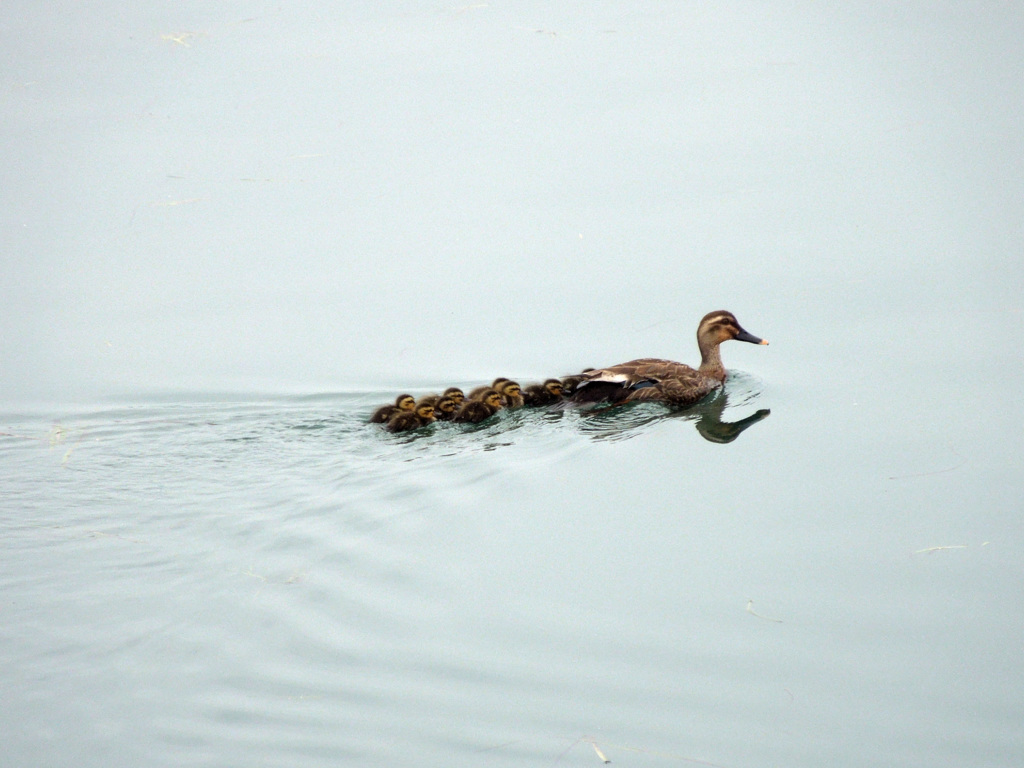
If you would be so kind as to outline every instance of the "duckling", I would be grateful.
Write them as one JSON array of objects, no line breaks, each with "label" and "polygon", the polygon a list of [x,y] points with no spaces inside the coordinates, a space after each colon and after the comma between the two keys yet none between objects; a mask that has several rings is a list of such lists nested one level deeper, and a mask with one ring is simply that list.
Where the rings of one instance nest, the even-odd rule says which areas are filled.
[{"label": "duckling", "polygon": [[[488,385],[485,384],[471,389],[466,395],[466,400],[480,400],[482,396],[492,390],[497,391],[498,387],[494,384]],[[495,381],[500,383],[508,379],[496,379]]]},{"label": "duckling", "polygon": [[389,432],[396,432],[409,431],[431,423],[435,421],[434,407],[431,404],[421,403],[416,405],[414,411],[403,411],[396,414],[389,420],[386,427]]},{"label": "duckling", "polygon": [[561,401],[563,398],[563,383],[558,379],[548,379],[541,384],[534,384],[523,389],[524,405],[534,407],[548,405]]},{"label": "duckling", "polygon": [[580,374],[573,375],[562,377],[561,381],[563,392],[563,396],[567,398],[572,396],[575,392],[577,385],[585,378],[584,374],[592,372],[595,368],[584,368]]},{"label": "duckling", "polygon": [[440,396],[434,405],[435,417],[439,420],[449,421],[453,419],[459,408],[459,406],[452,396]]},{"label": "duckling", "polygon": [[461,406],[465,399],[465,395],[462,389],[458,387],[453,386],[446,389],[442,395],[442,397],[451,397],[455,402],[457,406]]},{"label": "duckling", "polygon": [[642,401],[655,401],[677,406],[689,405],[698,401],[724,383],[727,374],[720,357],[720,343],[733,339],[766,346],[767,341],[745,331],[732,313],[721,310],[708,313],[702,318],[697,329],[698,346],[701,354],[701,363],[698,369],[673,361],[647,358],[635,360],[586,373],[576,389],[572,399],[581,403],[607,401],[614,403]]},{"label": "duckling", "polygon": [[489,385],[483,385],[476,387],[469,392],[466,399],[479,399],[480,395],[490,390],[501,392],[501,386],[511,380],[505,377],[498,377]]},{"label": "duckling", "polygon": [[478,423],[492,416],[502,408],[502,400],[500,395],[492,389],[487,389],[479,399],[466,400],[452,421],[460,423]]},{"label": "duckling", "polygon": [[386,423],[395,415],[400,412],[412,412],[415,408],[416,401],[410,394],[402,394],[397,397],[394,405],[386,405],[378,408],[370,418],[370,423]]},{"label": "duckling", "polygon": [[510,409],[522,407],[524,403],[521,387],[517,382],[506,379],[495,388],[503,398],[506,407]]},{"label": "duckling", "polygon": [[435,407],[437,402],[441,396],[434,394],[422,396],[417,402],[417,405],[424,404],[428,404]]}]

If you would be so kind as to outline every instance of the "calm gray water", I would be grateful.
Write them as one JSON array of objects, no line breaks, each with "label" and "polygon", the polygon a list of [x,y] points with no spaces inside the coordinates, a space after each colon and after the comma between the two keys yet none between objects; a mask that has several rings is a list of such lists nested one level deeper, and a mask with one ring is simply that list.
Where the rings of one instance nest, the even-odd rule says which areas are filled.
[{"label": "calm gray water", "polygon": [[[619,765],[995,767],[1024,764],[1024,524],[1024,354],[1024,97],[1024,13],[1008,4],[719,4],[434,4],[94,3],[58,10],[36,2],[1,5],[0,170],[0,764],[16,766],[484,766]],[[722,355],[732,373],[723,395],[682,413],[647,405],[590,416],[571,409],[509,413],[476,428],[443,425],[396,437],[364,423],[372,408],[396,396],[513,375],[523,382],[649,355],[697,363],[694,327],[704,313],[723,307],[772,345],[727,344]]]},{"label": "calm gray water", "polygon": [[650,405],[588,420],[575,411],[515,412],[477,428],[443,424],[421,435],[388,435],[362,422],[381,394],[347,394],[213,402],[191,399],[6,417],[2,443],[5,555],[2,561],[5,730],[9,764],[156,765],[507,765],[596,764],[589,738],[616,764],[815,765],[1011,765],[1024,755],[1022,730],[1020,432],[995,447],[1000,421],[960,408],[943,413],[884,391],[838,405],[736,373],[722,418],[732,422],[769,404],[773,413],[728,443],[705,441],[693,426],[715,403],[679,415]]}]

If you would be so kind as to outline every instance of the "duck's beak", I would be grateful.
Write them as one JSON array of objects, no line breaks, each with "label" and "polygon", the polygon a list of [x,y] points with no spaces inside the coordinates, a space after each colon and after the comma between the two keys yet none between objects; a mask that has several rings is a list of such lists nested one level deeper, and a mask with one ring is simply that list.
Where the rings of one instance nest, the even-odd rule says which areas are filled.
[{"label": "duck's beak", "polygon": [[741,330],[739,334],[735,338],[737,340],[762,345],[768,345],[768,341],[755,336],[744,330]]}]

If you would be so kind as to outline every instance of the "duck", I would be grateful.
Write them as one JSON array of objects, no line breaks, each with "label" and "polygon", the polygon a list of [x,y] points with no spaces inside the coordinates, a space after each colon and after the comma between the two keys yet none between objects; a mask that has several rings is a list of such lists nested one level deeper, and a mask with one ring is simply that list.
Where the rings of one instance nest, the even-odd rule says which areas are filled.
[{"label": "duck", "polygon": [[457,406],[461,406],[465,399],[465,395],[462,389],[455,386],[447,388],[442,394],[442,397],[451,397],[455,402]]},{"label": "duck", "polygon": [[500,394],[491,388],[482,393],[480,399],[471,399],[466,401],[452,420],[458,423],[478,423],[492,416],[502,408],[502,399]]},{"label": "duck", "polygon": [[416,402],[412,395],[406,394],[401,394],[396,399],[394,405],[388,405],[382,406],[375,411],[370,419],[370,423],[386,423],[395,415],[400,412],[412,412],[415,408]]},{"label": "duck", "polygon": [[767,345],[768,341],[753,335],[742,328],[733,314],[723,309],[707,313],[701,320],[697,329],[698,348],[701,354],[701,363],[698,369],[674,361],[651,358],[638,359],[585,373],[571,398],[578,403],[603,402],[619,403],[643,401],[661,402],[674,406],[685,406],[693,404],[724,384],[726,372],[721,360],[720,344],[729,340],[737,340],[760,345]]},{"label": "duck", "polygon": [[520,385],[514,381],[506,379],[501,382],[495,389],[501,396],[504,402],[505,407],[510,409],[523,407],[524,403],[524,399]]},{"label": "duck", "polygon": [[431,423],[435,421],[434,407],[427,403],[418,403],[413,411],[402,411],[394,415],[388,422],[386,427],[389,432],[400,432],[413,430]]},{"label": "duck", "polygon": [[479,400],[482,395],[493,389],[490,385],[482,385],[469,390],[465,395],[465,399],[467,402],[473,400]]},{"label": "duck", "polygon": [[586,374],[595,370],[593,367],[583,368],[582,373],[566,376],[561,378],[563,396],[567,398],[574,394],[577,386],[584,378]]},{"label": "duck", "polygon": [[563,399],[563,383],[558,379],[552,378],[544,381],[543,383],[531,385],[522,390],[524,402],[525,406],[535,407],[553,404]]},{"label": "duck", "polygon": [[492,390],[497,391],[500,395],[502,385],[511,380],[504,377],[498,377],[489,385],[482,385],[474,388],[466,395],[466,399],[471,400],[478,400],[486,393]]},{"label": "duck", "polygon": [[449,421],[453,419],[459,408],[458,404],[452,396],[448,395],[443,395],[439,397],[434,405],[434,414],[437,420]]}]

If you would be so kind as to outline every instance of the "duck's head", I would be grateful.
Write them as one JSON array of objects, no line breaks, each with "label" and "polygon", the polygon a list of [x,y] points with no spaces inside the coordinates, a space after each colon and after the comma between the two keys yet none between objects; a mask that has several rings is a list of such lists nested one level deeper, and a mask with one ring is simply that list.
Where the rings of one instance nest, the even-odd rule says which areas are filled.
[{"label": "duck's head", "polygon": [[542,387],[545,391],[554,396],[561,397],[563,393],[563,386],[561,381],[557,379],[549,379],[543,382]]},{"label": "duck's head", "polygon": [[501,394],[510,397],[514,397],[521,394],[521,387],[517,382],[506,379],[500,385],[494,388]]},{"label": "duck's head", "polygon": [[435,420],[434,406],[429,403],[421,403],[415,406],[415,414],[421,419],[427,421],[431,421]]},{"label": "duck's head", "polygon": [[733,339],[761,345],[767,345],[768,341],[755,336],[744,330],[731,312],[720,310],[711,312],[704,316],[699,324],[697,332],[698,343],[701,348],[716,346],[725,341]]},{"label": "duck's head", "polygon": [[395,405],[402,411],[408,411],[410,412],[415,410],[416,404],[415,398],[408,394],[403,394],[396,397]]},{"label": "duck's head", "polygon": [[500,394],[491,388],[480,395],[480,401],[497,410],[503,408],[504,403]]},{"label": "duck's head", "polygon": [[437,401],[434,406],[435,410],[446,417],[450,417],[458,409],[458,405],[453,397],[449,395],[442,395]]},{"label": "duck's head", "polygon": [[499,392],[503,391],[502,390],[502,386],[507,382],[511,380],[505,377],[499,377],[494,380],[491,385],[491,388]]},{"label": "duck's head", "polygon": [[444,391],[443,396],[452,398],[455,401],[456,405],[461,405],[465,399],[465,394],[461,388],[452,386]]}]

